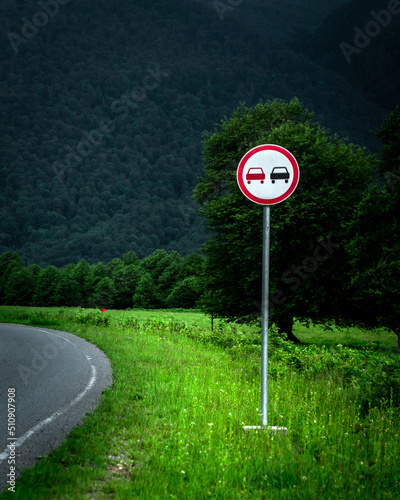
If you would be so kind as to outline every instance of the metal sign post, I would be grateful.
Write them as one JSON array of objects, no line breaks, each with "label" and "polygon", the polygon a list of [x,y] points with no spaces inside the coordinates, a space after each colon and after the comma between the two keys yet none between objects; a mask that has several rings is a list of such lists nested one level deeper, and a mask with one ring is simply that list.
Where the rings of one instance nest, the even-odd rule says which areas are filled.
[{"label": "metal sign post", "polygon": [[261,426],[267,426],[268,412],[267,404],[268,400],[268,338],[269,302],[269,265],[270,243],[270,206],[266,205],[263,208],[263,245],[262,268],[262,301],[261,338],[261,422]]},{"label": "metal sign post", "polygon": [[237,181],[240,189],[245,196],[252,201],[263,206],[263,243],[262,266],[261,342],[261,426],[244,426],[245,431],[261,429],[267,429],[271,432],[278,433],[286,433],[287,429],[283,427],[267,427],[268,415],[268,346],[269,300],[269,267],[270,245],[270,206],[286,200],[296,189],[299,179],[299,168],[296,160],[290,152],[281,146],[273,145],[259,145],[247,152],[240,162],[237,171]]}]

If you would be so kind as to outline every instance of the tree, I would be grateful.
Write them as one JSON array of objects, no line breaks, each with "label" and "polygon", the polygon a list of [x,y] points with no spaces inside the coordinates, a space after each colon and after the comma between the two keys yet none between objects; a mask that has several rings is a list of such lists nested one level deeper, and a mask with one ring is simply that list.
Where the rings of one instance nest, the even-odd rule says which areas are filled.
[{"label": "tree", "polygon": [[60,278],[57,284],[55,292],[55,301],[57,305],[62,306],[80,306],[80,285],[76,279],[74,275],[75,265],[69,264],[62,269],[60,274]]},{"label": "tree", "polygon": [[72,274],[73,278],[77,284],[77,294],[76,299],[79,304],[83,307],[87,307],[90,296],[92,292],[91,281],[91,267],[85,259],[81,259],[74,267]]},{"label": "tree", "polygon": [[5,289],[8,278],[14,268],[21,268],[23,264],[22,260],[18,253],[14,252],[4,252],[0,257],[0,303],[5,303]]},{"label": "tree", "polygon": [[54,266],[47,266],[41,273],[38,277],[37,280],[35,292],[33,298],[33,304],[36,306],[45,306],[50,307],[56,305],[56,290],[58,283],[60,279],[60,270]]},{"label": "tree", "polygon": [[136,288],[135,293],[133,297],[133,307],[139,307],[149,309],[159,308],[161,306],[161,302],[157,292],[157,288],[151,275],[149,272],[144,272],[141,277]]},{"label": "tree", "polygon": [[162,301],[163,305],[167,305],[167,299],[170,294],[179,281],[180,283],[183,268],[182,263],[182,259],[177,252],[174,251],[169,253],[167,257],[163,260],[164,268],[160,274],[157,281],[157,286],[158,294]]},{"label": "tree", "polygon": [[166,303],[167,307],[172,308],[184,308],[189,309],[195,307],[196,303],[199,298],[198,282],[195,276],[189,276],[183,280],[178,282],[166,299]]},{"label": "tree", "polygon": [[398,336],[398,352],[400,353],[400,196],[400,110],[398,106],[385,120],[376,135],[383,143],[380,166],[380,173],[385,175],[385,182],[383,186],[372,186],[358,207],[357,216],[349,227],[352,237],[347,248],[353,268],[352,279],[349,289],[353,299],[350,310],[344,310],[346,317],[369,326],[383,326],[389,328]]},{"label": "tree", "polygon": [[344,225],[350,218],[371,180],[374,158],[361,149],[325,132],[318,124],[311,121],[312,116],[296,98],[288,103],[277,99],[250,109],[241,105],[229,119],[225,118],[216,130],[205,134],[203,148],[205,175],[194,190],[194,196],[200,205],[211,235],[203,248],[207,258],[205,266],[206,311],[217,316],[246,321],[260,316],[262,241],[262,208],[246,199],[239,190],[236,180],[236,171],[239,161],[248,150],[259,144],[279,144],[292,152],[300,165],[300,182],[294,194],[286,201],[273,207],[271,212],[270,315],[280,330],[286,332],[290,340],[298,341],[291,331],[294,318],[304,321],[325,322],[336,317],[348,298],[343,295],[344,281],[351,271],[344,248],[347,236]]},{"label": "tree", "polygon": [[114,284],[112,279],[108,277],[103,277],[97,284],[94,291],[93,297],[93,301],[96,307],[110,308],[114,306],[115,289]]},{"label": "tree", "polygon": [[26,306],[31,305],[33,295],[35,287],[35,277],[27,268],[14,266],[5,284],[4,299],[6,305],[15,305]]},{"label": "tree", "polygon": [[159,304],[157,307],[161,307],[165,305],[165,301],[179,279],[182,271],[182,260],[179,254],[175,251],[168,252],[162,249],[160,249],[155,251],[150,255],[142,260],[140,264],[143,272],[149,274],[155,287],[154,292],[154,297],[156,297]]},{"label": "tree", "polygon": [[98,262],[98,263],[92,266],[91,268],[90,287],[94,289],[98,282],[103,278],[107,277],[108,275],[108,270],[106,266],[101,262]]},{"label": "tree", "polygon": [[187,277],[192,276],[200,276],[202,271],[202,267],[204,262],[204,257],[197,253],[192,253],[183,258],[183,276]]},{"label": "tree", "polygon": [[135,252],[133,251],[128,251],[128,252],[124,254],[121,258],[122,262],[126,265],[134,265],[138,264],[138,258]]},{"label": "tree", "polygon": [[112,273],[112,279],[114,291],[114,296],[113,307],[117,309],[126,309],[132,307],[132,298],[134,294],[136,286],[139,280],[140,274],[140,269],[138,265],[134,264],[124,265],[122,261],[121,261],[119,266],[114,266]]}]

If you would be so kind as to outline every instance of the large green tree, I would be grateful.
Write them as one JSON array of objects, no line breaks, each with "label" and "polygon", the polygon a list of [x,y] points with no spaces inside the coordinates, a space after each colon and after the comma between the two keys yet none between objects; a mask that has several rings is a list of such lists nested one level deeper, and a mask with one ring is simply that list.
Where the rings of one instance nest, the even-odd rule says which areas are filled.
[{"label": "large green tree", "polygon": [[239,161],[248,150],[259,144],[278,144],[292,152],[298,161],[301,173],[298,187],[290,198],[271,208],[270,314],[280,330],[286,332],[291,340],[298,341],[291,331],[294,318],[306,321],[324,322],[335,318],[348,299],[344,293],[350,270],[344,244],[347,240],[345,223],[353,217],[355,209],[370,183],[375,160],[362,149],[327,133],[319,124],[312,121],[312,116],[296,98],[288,102],[276,100],[250,108],[241,105],[229,119],[225,118],[215,130],[205,134],[203,151],[205,164],[204,177],[196,187],[194,194],[206,219],[210,237],[203,248],[207,258],[205,268],[206,308],[211,314],[232,319],[248,320],[260,315],[262,243],[262,207],[244,197],[237,186],[236,172]]},{"label": "large green tree", "polygon": [[348,245],[348,250],[353,268],[352,280],[350,290],[353,299],[351,311],[345,311],[348,317],[369,326],[383,326],[391,329],[398,336],[398,352],[400,353],[400,170],[400,110],[398,106],[384,121],[376,136],[383,142],[379,167],[380,173],[386,177],[383,186],[376,185],[371,187],[359,206],[357,216],[349,227],[352,237]]}]

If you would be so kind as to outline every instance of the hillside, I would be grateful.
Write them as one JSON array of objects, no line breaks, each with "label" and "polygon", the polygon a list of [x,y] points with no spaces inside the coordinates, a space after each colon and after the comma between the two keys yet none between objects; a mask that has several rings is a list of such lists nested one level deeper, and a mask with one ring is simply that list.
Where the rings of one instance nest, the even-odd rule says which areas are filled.
[{"label": "hillside", "polygon": [[292,45],[293,49],[302,50],[312,60],[322,66],[343,76],[369,101],[373,100],[385,109],[391,109],[400,104],[399,92],[400,74],[400,47],[398,34],[400,29],[400,9],[398,3],[385,0],[351,0],[333,11],[316,30],[293,39]]},{"label": "hillside", "polygon": [[[89,262],[108,261],[132,249],[141,258],[160,248],[179,251],[183,256],[198,249],[208,236],[191,193],[202,173],[201,144],[202,131],[211,129],[242,102],[249,106],[274,98],[290,99],[296,95],[324,126],[356,143],[374,149],[375,144],[370,130],[378,126],[387,110],[374,97],[356,90],[345,74],[338,74],[310,54],[306,42],[297,50],[292,41],[301,31],[316,30],[333,8],[343,4],[343,0],[335,2],[272,2],[267,10],[261,2],[245,0],[221,19],[212,2],[144,0],[133,3],[127,0],[89,2],[70,0],[46,19],[36,2],[3,3],[0,7],[1,52],[0,57],[0,179],[0,253],[9,250],[17,251],[29,263],[63,265],[84,258]],[[32,20],[44,26],[35,29]]]}]

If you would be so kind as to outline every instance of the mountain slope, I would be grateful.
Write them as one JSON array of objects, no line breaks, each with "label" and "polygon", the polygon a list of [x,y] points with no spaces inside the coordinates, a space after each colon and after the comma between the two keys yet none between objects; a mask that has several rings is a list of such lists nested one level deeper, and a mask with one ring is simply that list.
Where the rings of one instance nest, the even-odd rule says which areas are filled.
[{"label": "mountain slope", "polygon": [[45,19],[38,15],[38,4],[26,1],[19,5],[8,3],[1,5],[1,29],[2,37],[0,97],[0,176],[2,183],[0,194],[0,251],[16,250],[29,262],[60,265],[86,258],[89,262],[106,261],[133,249],[141,258],[158,248],[175,249],[184,255],[199,248],[207,236],[191,193],[202,171],[200,135],[243,102],[249,106],[274,98],[291,99],[296,94],[322,124],[360,144],[374,146],[370,129],[378,125],[384,110],[355,91],[346,78],[318,65],[272,36],[277,24],[261,32],[248,20],[241,21],[239,12],[241,5],[222,21],[212,7],[195,2],[137,1],[120,0],[113,2],[84,0],[59,6],[59,10],[35,35],[23,42],[9,33],[20,36],[32,20]]},{"label": "mountain slope", "polygon": [[365,96],[366,100],[375,102],[384,109],[389,111],[400,104],[399,92],[400,80],[400,45],[398,36],[400,28],[400,3],[386,0],[352,0],[334,10],[316,30],[293,40],[292,47],[297,50],[301,50],[312,60],[320,65],[345,77],[353,87]]}]

